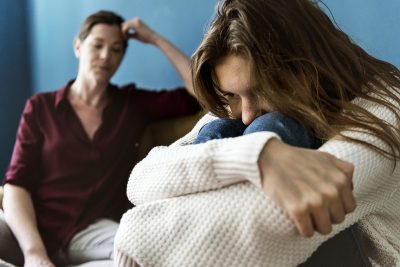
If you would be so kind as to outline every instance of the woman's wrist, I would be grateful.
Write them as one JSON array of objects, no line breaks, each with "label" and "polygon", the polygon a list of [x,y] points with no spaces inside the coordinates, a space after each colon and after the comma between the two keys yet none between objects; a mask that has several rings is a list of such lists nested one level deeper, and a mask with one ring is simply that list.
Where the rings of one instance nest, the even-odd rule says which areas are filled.
[{"label": "woman's wrist", "polygon": [[161,35],[156,32],[153,32],[151,35],[150,39],[150,43],[160,48],[162,44],[163,40],[164,42],[165,40]]},{"label": "woman's wrist", "polygon": [[283,146],[285,146],[285,144],[281,142],[278,138],[270,138],[266,143],[261,151],[259,156],[258,163],[260,171],[261,180],[261,184],[264,185],[264,180],[265,178],[263,174],[265,173],[266,164],[265,163],[270,161],[271,159],[271,155],[273,155],[277,153],[281,153],[282,151]]}]

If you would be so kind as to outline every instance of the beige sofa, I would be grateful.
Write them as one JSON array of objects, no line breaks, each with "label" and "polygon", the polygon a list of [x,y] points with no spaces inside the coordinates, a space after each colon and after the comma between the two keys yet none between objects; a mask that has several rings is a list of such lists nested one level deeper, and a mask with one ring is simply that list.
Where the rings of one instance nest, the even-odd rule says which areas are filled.
[{"label": "beige sofa", "polygon": [[[139,148],[138,159],[143,159],[151,149],[155,146],[163,145],[167,145],[178,139],[184,135],[191,130],[191,129],[204,113],[200,113],[202,112],[196,114],[177,118],[160,121],[149,125],[145,131],[140,144]],[[4,187],[0,186],[0,209],[2,206],[3,192],[3,188]]]},{"label": "beige sofa", "polygon": [[3,192],[3,188],[4,187],[0,186],[0,209],[2,206]]}]

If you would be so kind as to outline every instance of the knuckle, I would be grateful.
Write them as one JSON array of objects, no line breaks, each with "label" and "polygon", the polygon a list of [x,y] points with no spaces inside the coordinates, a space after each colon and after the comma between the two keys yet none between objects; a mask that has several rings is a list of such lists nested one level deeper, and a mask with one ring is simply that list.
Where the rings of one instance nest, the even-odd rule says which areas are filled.
[{"label": "knuckle", "polygon": [[328,224],[324,226],[319,228],[318,231],[320,234],[324,235],[329,234],[332,230],[332,225],[330,224]]},{"label": "knuckle", "polygon": [[331,212],[331,214],[332,222],[336,224],[339,223],[343,222],[345,218],[345,211],[341,209],[337,209],[337,210]]},{"label": "knuckle", "polygon": [[298,218],[302,217],[306,214],[308,213],[309,209],[307,205],[300,203],[293,203],[287,207],[287,210],[289,214],[292,218]]},{"label": "knuckle", "polygon": [[344,168],[344,171],[348,174],[352,174],[354,171],[354,164],[347,162],[347,163]]},{"label": "knuckle", "polygon": [[356,205],[355,201],[351,201],[346,207],[346,212],[348,213],[352,212],[356,209],[357,205]]},{"label": "knuckle", "polygon": [[316,210],[320,209],[324,206],[325,202],[324,198],[322,194],[316,194],[312,196],[310,196],[309,200],[308,205],[307,205],[309,209]]},{"label": "knuckle", "polygon": [[308,227],[306,229],[305,227],[302,231],[302,235],[306,237],[312,237],[314,233],[313,229]]},{"label": "knuckle", "polygon": [[299,201],[288,206],[288,213],[294,218],[298,218],[302,217],[307,216],[314,210],[318,210],[325,206],[325,201],[323,198],[321,194],[316,194],[312,196],[310,196],[306,199]]},{"label": "knuckle", "polygon": [[351,185],[351,179],[348,179],[348,178],[344,173],[340,172],[333,175],[333,181],[336,187],[340,189],[341,189],[352,186]]},{"label": "knuckle", "polygon": [[332,185],[327,185],[320,191],[322,191],[323,197],[329,201],[333,201],[337,199],[338,198],[340,194],[339,193],[339,189],[336,187]]},{"label": "knuckle", "polygon": [[141,19],[138,17],[136,17],[132,20],[133,22],[136,26],[141,24]]},{"label": "knuckle", "polygon": [[340,223],[344,221],[345,217],[346,216],[342,213],[343,214],[338,215],[334,218],[334,222],[336,223]]}]

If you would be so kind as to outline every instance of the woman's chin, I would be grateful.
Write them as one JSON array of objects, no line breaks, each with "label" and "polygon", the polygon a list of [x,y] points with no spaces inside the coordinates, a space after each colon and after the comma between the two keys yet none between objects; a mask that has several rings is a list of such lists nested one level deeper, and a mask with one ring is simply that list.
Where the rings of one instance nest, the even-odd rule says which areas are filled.
[{"label": "woman's chin", "polygon": [[109,83],[110,79],[111,79],[111,75],[109,73],[101,72],[96,72],[98,73],[94,73],[93,77],[97,84],[98,83]]}]

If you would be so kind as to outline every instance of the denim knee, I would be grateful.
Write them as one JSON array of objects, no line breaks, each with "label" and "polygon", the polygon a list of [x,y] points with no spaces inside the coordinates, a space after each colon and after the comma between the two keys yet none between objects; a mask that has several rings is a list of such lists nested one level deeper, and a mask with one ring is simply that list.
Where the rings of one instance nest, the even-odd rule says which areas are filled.
[{"label": "denim knee", "polygon": [[321,141],[315,137],[311,129],[301,124],[295,120],[278,112],[270,112],[258,117],[248,126],[244,132],[246,134],[263,131],[270,131],[275,133],[280,136],[283,142],[291,145],[308,148],[317,148],[321,145]]},{"label": "denim knee", "polygon": [[200,130],[196,140],[192,143],[196,144],[203,143],[215,139],[219,139],[231,137],[235,137],[243,135],[243,133],[246,127],[241,120],[233,119],[217,119],[203,126]]}]

